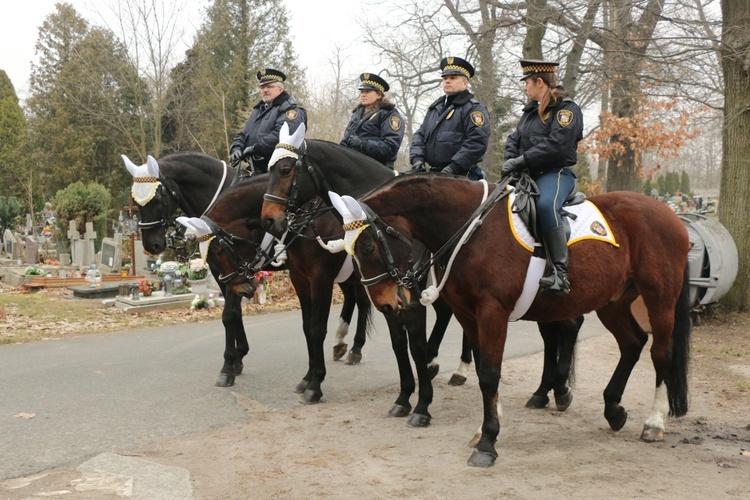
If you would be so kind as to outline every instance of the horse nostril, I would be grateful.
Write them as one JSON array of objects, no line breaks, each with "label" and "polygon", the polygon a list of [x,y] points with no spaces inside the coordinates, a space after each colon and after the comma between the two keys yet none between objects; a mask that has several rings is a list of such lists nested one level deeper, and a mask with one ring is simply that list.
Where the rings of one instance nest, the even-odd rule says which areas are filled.
[{"label": "horse nostril", "polygon": [[394,311],[392,307],[388,304],[384,304],[380,309],[381,312],[386,315],[393,315]]},{"label": "horse nostril", "polygon": [[263,221],[263,226],[266,231],[271,233],[273,232],[274,224],[274,219],[271,217],[266,217]]}]

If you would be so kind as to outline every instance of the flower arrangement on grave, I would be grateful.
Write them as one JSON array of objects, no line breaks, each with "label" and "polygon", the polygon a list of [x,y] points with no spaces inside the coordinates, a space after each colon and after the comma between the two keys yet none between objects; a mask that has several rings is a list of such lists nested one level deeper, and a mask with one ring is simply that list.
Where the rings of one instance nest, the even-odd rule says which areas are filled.
[{"label": "flower arrangement on grave", "polygon": [[46,272],[38,268],[38,266],[28,266],[25,271],[25,275],[37,276],[41,276],[46,274]]},{"label": "flower arrangement on grave", "polygon": [[188,279],[193,280],[198,280],[206,278],[208,273],[208,267],[206,263],[201,258],[197,258],[189,261],[189,268],[187,269],[187,273]]},{"label": "flower arrangement on grave", "polygon": [[144,297],[147,296],[151,296],[153,292],[159,290],[159,286],[156,282],[149,280],[145,279],[138,282],[139,288],[140,293],[142,293]]},{"label": "flower arrangement on grave", "polygon": [[203,309],[209,309],[215,307],[219,305],[219,301],[217,293],[210,293],[207,298],[202,295],[196,295],[191,304],[190,310]]},{"label": "flower arrangement on grave", "polygon": [[270,293],[270,286],[273,276],[273,271],[257,271],[254,276],[257,282],[265,293]]}]

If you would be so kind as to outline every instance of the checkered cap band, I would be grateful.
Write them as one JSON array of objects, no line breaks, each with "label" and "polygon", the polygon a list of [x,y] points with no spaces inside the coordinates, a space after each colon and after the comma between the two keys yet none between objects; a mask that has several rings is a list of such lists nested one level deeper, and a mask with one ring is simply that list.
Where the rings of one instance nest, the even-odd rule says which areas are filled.
[{"label": "checkered cap band", "polygon": [[366,84],[372,86],[376,88],[382,93],[384,93],[385,89],[381,84],[371,80],[364,80],[363,79],[362,84]]},{"label": "checkered cap band", "polygon": [[551,73],[555,72],[555,65],[537,64],[532,65],[528,65],[523,67],[524,74],[547,73]]},{"label": "checkered cap band", "polygon": [[133,182],[150,183],[159,182],[159,180],[155,177],[135,177],[133,180],[135,181]]},{"label": "checkered cap band", "polygon": [[358,229],[366,226],[367,225],[365,221],[361,221],[359,220],[357,221],[353,221],[343,225],[343,230],[346,231],[350,231]]},{"label": "checkered cap band", "polygon": [[461,66],[455,65],[447,65],[443,68],[443,72],[452,70],[461,72],[464,75],[468,78],[470,78],[470,74],[468,70],[465,68]]}]

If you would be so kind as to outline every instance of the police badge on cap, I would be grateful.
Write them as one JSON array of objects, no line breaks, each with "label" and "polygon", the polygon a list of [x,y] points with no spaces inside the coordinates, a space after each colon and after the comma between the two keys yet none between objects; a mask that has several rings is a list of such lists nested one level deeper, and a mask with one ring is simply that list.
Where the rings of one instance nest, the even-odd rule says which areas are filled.
[{"label": "police badge on cap", "polygon": [[368,73],[364,73],[359,76],[361,82],[357,90],[374,90],[383,93],[389,90],[389,85],[383,78],[376,74]]},{"label": "police badge on cap", "polygon": [[442,59],[440,64],[440,68],[442,72],[441,76],[443,77],[451,75],[460,75],[469,78],[473,77],[475,73],[474,67],[467,61],[461,58],[449,56]]},{"label": "police badge on cap", "polygon": [[554,73],[559,63],[555,62],[549,62],[538,60],[528,60],[522,59],[520,62],[522,68],[523,76],[519,81],[523,81],[530,76],[541,73]]},{"label": "police badge on cap", "polygon": [[257,77],[260,86],[273,82],[284,82],[286,79],[286,75],[280,71],[270,68],[265,68],[257,72]]}]

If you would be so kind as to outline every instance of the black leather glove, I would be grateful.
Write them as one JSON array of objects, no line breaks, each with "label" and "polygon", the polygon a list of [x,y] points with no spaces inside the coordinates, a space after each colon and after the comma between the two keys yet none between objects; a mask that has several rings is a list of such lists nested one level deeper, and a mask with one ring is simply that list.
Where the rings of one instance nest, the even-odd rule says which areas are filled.
[{"label": "black leather glove", "polygon": [[409,173],[426,172],[425,165],[423,160],[422,160],[417,159],[412,162],[412,167]]},{"label": "black leather glove", "polygon": [[518,157],[509,159],[504,162],[501,169],[501,173],[503,177],[508,176],[516,172],[522,171],[526,166],[525,161],[523,155]]},{"label": "black leather glove", "polygon": [[351,135],[348,140],[349,147],[357,150],[361,150],[362,146],[362,139],[360,138],[356,135]]},{"label": "black leather glove", "polygon": [[242,153],[240,149],[233,149],[230,153],[229,159],[232,164],[236,163],[243,157]]},{"label": "black leather glove", "polygon": [[451,165],[448,165],[441,170],[441,173],[453,175],[457,175],[455,171],[453,169]]},{"label": "black leather glove", "polygon": [[246,158],[253,154],[253,153],[255,149],[255,145],[251,145],[244,149],[243,153],[242,154],[242,158]]}]

